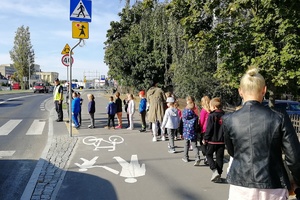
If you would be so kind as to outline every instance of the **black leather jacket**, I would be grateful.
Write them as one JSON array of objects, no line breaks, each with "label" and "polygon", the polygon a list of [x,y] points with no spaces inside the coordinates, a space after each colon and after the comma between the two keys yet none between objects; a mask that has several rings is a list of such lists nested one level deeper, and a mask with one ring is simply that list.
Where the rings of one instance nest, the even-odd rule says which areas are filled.
[{"label": "black leather jacket", "polygon": [[290,183],[283,162],[283,153],[285,158],[286,163],[292,174],[296,184],[300,185],[300,144],[294,129],[288,117],[267,107],[256,101],[247,101],[240,110],[234,112],[223,116],[223,127],[226,146],[229,154],[234,158],[229,172],[227,176],[228,183],[239,186],[251,188],[269,189],[282,188],[286,188],[290,189]]}]

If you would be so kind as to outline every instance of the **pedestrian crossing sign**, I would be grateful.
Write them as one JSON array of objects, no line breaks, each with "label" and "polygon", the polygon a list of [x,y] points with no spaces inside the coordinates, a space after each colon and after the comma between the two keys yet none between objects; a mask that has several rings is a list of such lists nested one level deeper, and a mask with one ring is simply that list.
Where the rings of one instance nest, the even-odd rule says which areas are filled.
[{"label": "pedestrian crossing sign", "polygon": [[87,22],[72,22],[72,38],[81,39],[88,39],[89,37],[89,23]]},{"label": "pedestrian crossing sign", "polygon": [[90,0],[70,0],[70,20],[73,21],[91,22],[92,15],[91,11],[92,1]]}]

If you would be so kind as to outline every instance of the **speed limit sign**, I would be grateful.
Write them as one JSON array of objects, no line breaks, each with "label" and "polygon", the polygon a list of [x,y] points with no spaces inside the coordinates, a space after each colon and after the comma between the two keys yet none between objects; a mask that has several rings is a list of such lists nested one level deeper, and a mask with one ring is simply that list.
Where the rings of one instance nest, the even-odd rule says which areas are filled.
[{"label": "speed limit sign", "polygon": [[[62,56],[61,60],[63,65],[67,66],[71,65],[70,64],[69,54],[66,54]],[[74,61],[74,60],[72,56],[71,55],[72,65]]]}]

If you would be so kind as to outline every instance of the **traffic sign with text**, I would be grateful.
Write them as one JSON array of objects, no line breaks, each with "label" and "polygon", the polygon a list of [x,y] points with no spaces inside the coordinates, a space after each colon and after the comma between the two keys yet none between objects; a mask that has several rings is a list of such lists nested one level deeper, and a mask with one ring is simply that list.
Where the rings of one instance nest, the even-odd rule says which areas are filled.
[{"label": "traffic sign with text", "polygon": [[[61,60],[63,65],[68,66],[70,65],[70,61],[69,54],[64,54],[66,55],[62,56]],[[72,56],[71,55],[72,65],[74,61],[74,60]]]}]

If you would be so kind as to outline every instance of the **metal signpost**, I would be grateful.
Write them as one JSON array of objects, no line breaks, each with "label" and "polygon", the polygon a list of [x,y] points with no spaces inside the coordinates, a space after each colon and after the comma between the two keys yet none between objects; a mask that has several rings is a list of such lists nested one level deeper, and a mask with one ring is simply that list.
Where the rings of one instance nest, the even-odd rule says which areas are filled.
[{"label": "metal signpost", "polygon": [[79,41],[76,45],[71,48],[68,55],[68,59],[64,62],[65,57],[63,56],[62,60],[63,64],[65,62],[69,62],[69,99],[70,100],[69,105],[69,136],[72,137],[72,101],[71,103],[72,95],[72,67],[73,59],[71,55],[72,55],[74,49],[75,49],[82,41],[84,45],[84,40],[82,39],[88,39],[89,37],[89,24],[86,22],[91,22],[92,16],[92,1],[90,0],[70,0],[70,21],[74,21],[76,22],[72,22],[72,38],[80,39],[79,40]]}]

